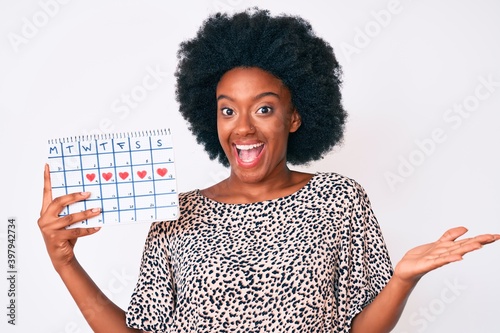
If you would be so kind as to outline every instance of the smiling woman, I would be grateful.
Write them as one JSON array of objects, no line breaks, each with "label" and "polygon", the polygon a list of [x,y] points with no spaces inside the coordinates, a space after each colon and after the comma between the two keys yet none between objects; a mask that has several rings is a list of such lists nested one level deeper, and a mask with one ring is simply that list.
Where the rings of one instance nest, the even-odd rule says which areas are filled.
[{"label": "smiling woman", "polygon": [[317,36],[308,22],[299,17],[286,15],[271,17],[268,11],[261,10],[250,10],[232,15],[216,14],[208,18],[198,32],[195,38],[182,43],[178,53],[179,63],[176,73],[177,81],[177,97],[181,114],[188,122],[193,133],[212,159],[218,159],[223,165],[229,165],[225,152],[219,143],[217,132],[217,118],[213,117],[218,105],[214,97],[222,76],[233,68],[259,68],[271,75],[289,90],[293,107],[299,112],[303,126],[289,136],[287,148],[287,162],[291,164],[303,164],[320,159],[342,139],[346,114],[342,106],[340,89],[341,77],[341,69],[329,44]]},{"label": "smiling woman", "polygon": [[53,264],[89,323],[95,332],[125,332],[138,330],[152,332],[372,332],[389,332],[397,322],[412,290],[423,275],[432,270],[458,260],[465,254],[500,239],[500,235],[489,234],[458,240],[467,230],[462,227],[450,229],[436,241],[410,250],[393,269],[383,237],[366,192],[356,181],[335,173],[302,173],[289,169],[288,164],[303,164],[320,158],[341,140],[346,116],[341,104],[340,87],[340,68],[328,43],[315,35],[309,23],[298,17],[284,15],[273,17],[266,11],[255,9],[233,15],[215,14],[205,21],[196,37],[181,44],[177,73],[177,94],[181,113],[189,123],[191,130],[212,158],[232,168],[228,178],[208,188],[179,194],[179,220],[153,223],[146,240],[139,278],[126,313],[107,299],[78,263],[72,250],[78,237],[95,233],[95,229],[64,229],[66,225],[100,214],[99,210],[91,210],[59,218],[58,214],[65,205],[87,198],[87,193],[76,193],[52,199],[49,171],[45,170],[44,196],[39,225]]},{"label": "smiling woman", "polygon": [[271,179],[277,180],[284,177],[295,179],[291,182],[299,189],[309,180],[310,176],[296,173],[290,174],[287,167],[286,156],[289,134],[297,131],[301,124],[300,115],[292,105],[290,91],[280,80],[269,73],[256,67],[239,67],[228,71],[223,75],[216,89],[218,107],[217,118],[217,130],[220,143],[231,166],[231,176],[225,181],[203,191],[206,195],[218,200],[240,203],[261,201],[275,198],[288,193],[281,193],[280,189],[273,186],[264,191],[260,188],[256,191],[251,191],[251,187]]}]

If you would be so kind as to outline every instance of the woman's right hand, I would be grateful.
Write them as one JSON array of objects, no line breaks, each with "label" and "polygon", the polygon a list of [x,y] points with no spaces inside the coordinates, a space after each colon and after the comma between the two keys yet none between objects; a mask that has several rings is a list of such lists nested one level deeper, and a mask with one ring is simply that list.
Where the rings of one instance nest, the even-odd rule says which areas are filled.
[{"label": "woman's right hand", "polygon": [[58,272],[67,265],[71,264],[75,258],[73,249],[78,238],[96,233],[101,228],[83,228],[65,229],[68,225],[94,217],[100,214],[100,208],[95,208],[61,217],[57,215],[68,205],[88,198],[91,193],[85,192],[80,192],[64,195],[52,200],[52,193],[49,166],[45,164],[44,178],[43,201],[38,224],[43,236],[48,253],[54,267]]}]

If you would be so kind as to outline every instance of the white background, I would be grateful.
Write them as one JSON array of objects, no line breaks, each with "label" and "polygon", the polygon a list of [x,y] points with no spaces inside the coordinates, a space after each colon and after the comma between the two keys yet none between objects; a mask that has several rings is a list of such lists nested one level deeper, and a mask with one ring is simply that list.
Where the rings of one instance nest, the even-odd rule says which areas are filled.
[{"label": "white background", "polygon": [[[180,191],[204,187],[222,179],[228,171],[207,158],[201,147],[197,145],[177,111],[174,76],[177,48],[181,41],[192,37],[209,13],[219,10],[234,11],[257,5],[277,13],[299,14],[311,22],[316,32],[333,46],[344,71],[343,102],[350,115],[344,144],[320,161],[305,168],[310,171],[334,171],[356,179],[367,189],[395,264],[409,248],[437,239],[448,227],[466,225],[472,234],[500,231],[499,123],[500,91],[500,4],[494,0],[458,1],[329,1],[275,1],[229,0],[167,1],[2,1],[0,5],[0,105],[1,178],[0,231],[1,267],[6,273],[7,217],[17,217],[18,304],[16,327],[7,324],[7,280],[0,278],[0,331],[5,332],[86,332],[90,331],[51,264],[36,222],[39,214],[47,139],[90,133],[131,131],[169,127],[175,132],[177,171]],[[411,296],[395,333],[423,332],[488,333],[499,332],[498,321],[500,293],[499,279],[500,243],[465,256],[464,261],[447,266],[424,277]],[[76,248],[80,261],[101,288],[122,307],[126,307],[137,276],[140,258],[148,224],[123,227],[108,227],[91,237],[80,239]],[[121,96],[139,90],[149,70],[160,70],[158,85],[132,107],[125,107]],[[438,131],[438,143],[429,144],[432,133]],[[401,178],[391,184],[387,179],[387,173]],[[455,112],[453,106],[462,107],[463,115]]]}]

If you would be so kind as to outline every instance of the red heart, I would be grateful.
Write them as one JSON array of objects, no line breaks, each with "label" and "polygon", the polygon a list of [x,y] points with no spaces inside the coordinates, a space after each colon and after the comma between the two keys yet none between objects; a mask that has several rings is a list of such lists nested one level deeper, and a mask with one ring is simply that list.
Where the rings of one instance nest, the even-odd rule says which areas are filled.
[{"label": "red heart", "polygon": [[122,180],[125,180],[129,175],[129,173],[127,172],[119,172],[119,175]]},{"label": "red heart", "polygon": [[86,174],[86,178],[91,182],[95,179],[95,174],[93,173],[91,174]]},{"label": "red heart", "polygon": [[137,171],[137,175],[142,179],[146,176],[147,172],[148,171],[142,170],[144,171]]},{"label": "red heart", "polygon": [[102,173],[102,177],[107,181],[109,181],[112,177],[113,174],[110,172],[108,173]]},{"label": "red heart", "polygon": [[167,169],[165,168],[158,168],[157,171],[158,174],[162,177],[166,175],[167,173]]}]

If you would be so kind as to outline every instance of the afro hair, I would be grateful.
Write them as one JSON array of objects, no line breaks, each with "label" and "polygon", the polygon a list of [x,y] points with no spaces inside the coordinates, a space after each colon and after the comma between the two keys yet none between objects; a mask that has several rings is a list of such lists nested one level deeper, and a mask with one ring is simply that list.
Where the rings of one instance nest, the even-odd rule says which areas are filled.
[{"label": "afro hair", "polygon": [[176,94],[182,116],[187,120],[198,143],[203,144],[211,159],[217,159],[225,166],[230,165],[218,140],[216,116],[217,104],[215,96],[216,87],[223,74],[236,67],[258,67],[272,74],[281,80],[291,92],[292,103],[301,116],[302,124],[296,132],[290,134],[287,149],[287,161],[294,165],[304,164],[321,158],[342,139],[346,115],[341,103],[341,69],[335,57],[332,47],[325,41],[315,35],[310,24],[300,17],[287,15],[271,16],[269,11],[253,8],[233,15],[218,13],[210,16],[203,24],[194,38],[181,43],[178,53],[179,63],[175,74],[177,81]]}]

